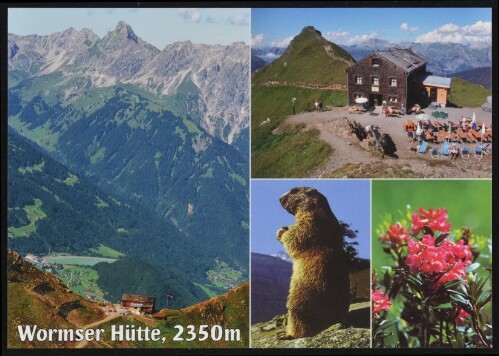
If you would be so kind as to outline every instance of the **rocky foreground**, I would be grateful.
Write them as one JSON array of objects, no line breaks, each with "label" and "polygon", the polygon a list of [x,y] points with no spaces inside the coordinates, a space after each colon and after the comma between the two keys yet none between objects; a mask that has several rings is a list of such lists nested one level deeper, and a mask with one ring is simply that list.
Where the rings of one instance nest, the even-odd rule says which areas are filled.
[{"label": "rocky foreground", "polygon": [[350,322],[350,326],[343,326],[339,324],[335,324],[318,334],[312,337],[307,337],[290,340],[278,340],[277,335],[285,330],[286,320],[286,315],[278,315],[269,321],[253,325],[251,330],[252,336],[252,348],[370,348],[371,333],[369,326],[370,306],[370,302],[364,302],[350,305],[350,312],[349,316]]}]

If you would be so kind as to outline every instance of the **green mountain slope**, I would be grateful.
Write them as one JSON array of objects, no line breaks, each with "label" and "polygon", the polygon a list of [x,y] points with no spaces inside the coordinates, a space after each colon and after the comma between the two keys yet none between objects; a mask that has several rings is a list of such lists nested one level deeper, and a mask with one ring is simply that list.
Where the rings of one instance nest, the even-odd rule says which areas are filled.
[{"label": "green mountain slope", "polygon": [[[171,222],[198,244],[195,248],[213,263],[217,257],[247,274],[248,256],[248,231],[245,227],[248,219],[248,159],[235,148],[205,132],[198,124],[196,115],[190,116],[171,113],[175,105],[130,85],[119,85],[107,88],[89,88],[74,100],[69,102],[61,100],[60,93],[72,79],[67,78],[60,82],[55,72],[46,78],[42,77],[23,81],[9,91],[9,125],[22,135],[39,144],[53,156],[79,174],[86,177],[108,193],[145,207]],[[187,83],[185,90],[179,91],[177,100],[170,98],[176,106],[193,101],[196,94]],[[50,90],[42,86],[45,78],[49,84],[51,77],[61,88]]]},{"label": "green mountain slope", "polygon": [[36,325],[40,328],[77,328],[97,321],[105,317],[103,310],[98,305],[83,298],[71,292],[63,283],[50,273],[40,271],[29,263],[24,261],[17,252],[7,249],[7,290],[9,304],[7,310],[7,348],[14,348],[51,348],[74,347],[74,343],[68,342],[38,341],[21,341],[18,332],[18,325]]},{"label": "green mountain slope", "polygon": [[[99,263],[92,267],[97,271],[99,277],[96,283],[104,293],[104,299],[115,303],[121,300],[123,294],[151,295],[156,297],[156,308],[161,308],[167,306],[178,308],[193,304],[207,297],[201,290],[181,273],[174,269],[159,269],[143,259],[125,257],[113,263]],[[166,301],[166,294],[174,296],[173,300]]]},{"label": "green mountain slope", "polygon": [[[320,32],[309,26],[304,28],[292,41],[281,57],[265,67],[253,73],[252,80],[252,113],[251,120],[252,140],[251,144],[252,160],[252,178],[306,177],[317,167],[324,163],[330,153],[330,146],[318,139],[318,132],[314,131],[303,132],[301,128],[284,127],[278,134],[274,131],[290,114],[314,110],[315,100],[322,100],[325,106],[342,106],[347,104],[346,79],[345,69],[355,62],[354,58],[340,47],[322,37]],[[270,123],[263,123],[270,118]]]},{"label": "green mountain slope", "polygon": [[252,84],[260,84],[270,81],[282,81],[312,83],[329,84],[346,84],[346,76],[345,69],[356,61],[350,54],[340,47],[322,37],[321,33],[311,26],[303,28],[300,34],[295,37],[282,55],[277,59],[254,74],[252,78]]},{"label": "green mountain slope", "polygon": [[[173,304],[180,307],[205,299],[208,294],[225,292],[225,286],[213,285],[208,272],[217,268],[217,260],[204,253],[203,248],[204,243],[184,234],[167,221],[157,218],[155,213],[143,208],[137,208],[126,202],[106,193],[87,180],[33,147],[25,138],[12,131],[9,135],[9,158],[8,243],[10,247],[22,253],[45,254],[49,252],[61,252],[80,255],[111,255],[116,258],[123,254],[130,257],[110,264],[106,263],[94,267],[102,277],[97,283],[105,293],[114,299],[125,291],[156,295],[159,299],[163,297],[165,289],[174,288],[178,297]],[[112,283],[120,282],[122,289],[117,290]],[[124,284],[125,277],[117,278],[122,273],[129,273]],[[142,265],[142,270],[136,267]]]},{"label": "green mountain slope", "polygon": [[453,77],[451,82],[451,86],[449,98],[449,102],[459,107],[479,107],[486,102],[488,96],[492,94],[491,90],[485,88],[481,85],[472,83],[463,79],[457,77]]},{"label": "green mountain slope", "polygon": [[[159,341],[111,341],[107,343],[106,347],[123,348],[188,348],[192,349],[201,348],[247,348],[249,344],[249,283],[246,282],[222,295],[201,302],[182,309],[163,309],[159,312],[163,315],[164,320],[156,320],[134,315],[103,324],[101,327],[109,334],[112,325],[133,325],[137,328],[147,326],[159,329],[165,337],[165,342]],[[183,327],[182,333],[179,333],[179,327]],[[186,327],[191,325],[195,328]]]}]

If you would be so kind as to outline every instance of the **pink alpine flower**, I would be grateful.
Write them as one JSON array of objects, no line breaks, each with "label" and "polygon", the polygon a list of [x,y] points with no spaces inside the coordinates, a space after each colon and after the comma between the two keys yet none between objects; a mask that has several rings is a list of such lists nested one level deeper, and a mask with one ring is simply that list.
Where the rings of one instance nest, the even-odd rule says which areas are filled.
[{"label": "pink alpine flower", "polygon": [[448,221],[448,216],[446,208],[441,209],[437,209],[433,210],[431,207],[428,212],[422,208],[419,208],[418,211],[414,212],[412,216],[412,224],[411,229],[416,235],[423,230],[424,226],[428,226],[433,232],[437,232],[448,233],[451,225]]},{"label": "pink alpine flower", "polygon": [[435,288],[445,283],[458,279],[466,280],[466,268],[471,262],[472,257],[471,246],[467,244],[462,239],[456,243],[446,238],[436,247],[436,239],[430,235],[423,235],[422,241],[412,240],[408,241],[408,254],[406,259],[406,263],[410,272],[414,274],[421,273],[431,278],[435,277],[436,283]]},{"label": "pink alpine flower", "polygon": [[410,234],[399,222],[395,225],[390,225],[387,231],[387,235],[381,236],[380,240],[385,243],[389,243],[395,247],[399,247],[407,242],[410,238]]},{"label": "pink alpine flower", "polygon": [[377,314],[381,312],[382,311],[386,311],[390,309],[392,305],[392,304],[388,296],[385,296],[384,294],[381,290],[377,289],[372,291],[373,314]]},{"label": "pink alpine flower", "polygon": [[466,320],[466,319],[471,315],[463,309],[458,307],[454,310],[455,315],[455,319],[457,327],[458,326],[463,326]]}]

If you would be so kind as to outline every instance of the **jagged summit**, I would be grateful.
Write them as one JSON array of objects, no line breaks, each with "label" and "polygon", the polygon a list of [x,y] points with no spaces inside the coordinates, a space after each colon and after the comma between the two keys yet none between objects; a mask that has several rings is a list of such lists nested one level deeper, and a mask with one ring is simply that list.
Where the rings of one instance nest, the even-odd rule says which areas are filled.
[{"label": "jagged summit", "polygon": [[8,46],[9,70],[18,70],[26,77],[46,75],[56,72],[62,72],[66,76],[90,79],[93,87],[108,87],[121,83],[136,85],[158,96],[175,95],[184,82],[188,86],[190,82],[198,88],[198,98],[190,104],[189,111],[201,113],[201,126],[215,136],[230,144],[234,141],[242,130],[248,127],[249,119],[249,96],[245,94],[235,95],[246,90],[249,77],[249,47],[241,43],[223,46],[219,45],[194,44],[189,40],[175,42],[160,50],[139,37],[125,21],[119,21],[114,29],[100,38],[89,29],[76,30],[72,28],[46,36],[20,36],[9,33]]},{"label": "jagged summit", "polygon": [[115,29],[115,31],[121,33],[125,35],[126,37],[127,38],[136,42],[138,42],[138,37],[134,32],[130,25],[129,25],[124,21],[119,21]]}]

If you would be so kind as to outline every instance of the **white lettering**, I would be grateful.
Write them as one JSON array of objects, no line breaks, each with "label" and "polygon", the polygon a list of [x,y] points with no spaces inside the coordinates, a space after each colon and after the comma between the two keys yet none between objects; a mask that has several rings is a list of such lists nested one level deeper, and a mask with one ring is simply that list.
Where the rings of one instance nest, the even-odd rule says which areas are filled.
[{"label": "white lettering", "polygon": [[82,340],[91,341],[95,340],[100,342],[101,336],[105,329],[39,329],[36,324],[32,326],[28,325],[24,326],[20,325],[18,327],[18,333],[21,341],[52,341],[65,342],[84,341]]}]

